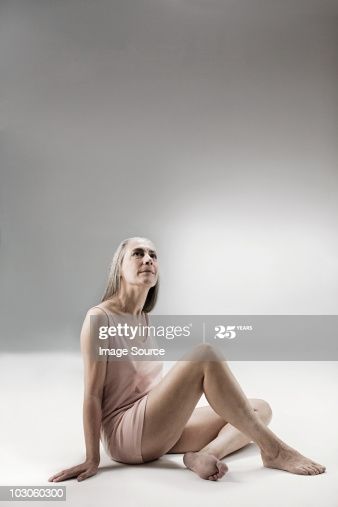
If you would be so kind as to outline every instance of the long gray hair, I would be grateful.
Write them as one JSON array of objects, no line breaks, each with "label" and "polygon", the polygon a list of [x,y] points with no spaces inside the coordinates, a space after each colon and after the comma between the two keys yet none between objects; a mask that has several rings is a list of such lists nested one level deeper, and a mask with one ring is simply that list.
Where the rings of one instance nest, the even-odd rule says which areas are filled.
[{"label": "long gray hair", "polygon": [[[128,238],[122,241],[115,252],[111,264],[108,279],[107,285],[103,296],[100,302],[103,302],[109,299],[118,293],[120,289],[120,285],[121,269],[122,263],[126,249],[129,241],[137,239],[144,239],[150,242],[147,238],[134,237]],[[142,310],[148,314],[155,306],[157,300],[159,288],[159,279],[158,277],[156,285],[150,288],[148,292],[146,300]]]}]

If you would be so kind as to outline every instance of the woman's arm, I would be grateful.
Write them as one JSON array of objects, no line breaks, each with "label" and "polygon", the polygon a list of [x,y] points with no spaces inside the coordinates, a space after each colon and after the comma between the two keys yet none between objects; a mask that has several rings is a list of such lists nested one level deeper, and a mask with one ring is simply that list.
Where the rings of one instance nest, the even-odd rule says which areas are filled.
[{"label": "woman's arm", "polygon": [[[107,316],[99,309],[93,309],[88,313],[81,332],[81,349],[84,362],[84,391],[83,414],[83,421],[86,451],[86,459],[95,462],[99,463],[100,459],[100,432],[102,416],[102,411],[101,407],[106,370],[106,360],[102,359],[98,360],[96,353],[96,349],[94,345],[97,344],[99,333],[99,327],[109,325]],[[92,317],[92,337],[90,338],[91,334],[90,329],[90,317]]]},{"label": "woman's arm", "polygon": [[97,338],[99,335],[98,327],[109,325],[107,316],[99,309],[93,308],[87,312],[81,331],[81,348],[84,364],[84,391],[83,414],[83,421],[86,452],[86,459],[84,463],[62,471],[48,479],[50,482],[57,482],[76,477],[79,481],[96,474],[100,460],[100,432],[102,416],[102,399],[106,370],[106,360],[99,360],[96,351]]}]

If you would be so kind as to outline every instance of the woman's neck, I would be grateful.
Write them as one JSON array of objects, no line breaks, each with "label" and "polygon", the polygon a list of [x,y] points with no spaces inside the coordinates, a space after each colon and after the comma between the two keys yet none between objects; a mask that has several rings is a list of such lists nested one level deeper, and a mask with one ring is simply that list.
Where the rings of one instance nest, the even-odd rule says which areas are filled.
[{"label": "woman's neck", "polygon": [[139,316],[142,312],[148,293],[148,289],[144,289],[140,290],[121,288],[118,294],[113,298],[115,305],[121,312],[133,315]]}]

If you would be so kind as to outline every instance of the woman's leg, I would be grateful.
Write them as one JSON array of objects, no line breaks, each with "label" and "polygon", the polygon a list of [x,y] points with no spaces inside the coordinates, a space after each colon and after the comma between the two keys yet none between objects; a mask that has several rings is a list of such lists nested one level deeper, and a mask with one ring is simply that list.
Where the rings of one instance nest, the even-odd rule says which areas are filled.
[{"label": "woman's leg", "polygon": [[[196,452],[185,452],[183,460],[187,467],[194,471],[203,478],[200,472],[205,470],[205,464],[206,462],[210,464],[210,455],[220,459],[240,449],[250,443],[252,441],[248,437],[233,426],[227,422],[220,430],[217,436],[211,441],[201,448]],[[270,422],[272,416],[272,412],[268,403],[263,400],[255,400],[249,400],[249,401],[257,415],[265,425]],[[219,470],[208,479],[217,480],[223,476],[222,470]]]},{"label": "woman's leg", "polygon": [[[213,455],[220,459],[250,443],[250,439],[236,428],[228,423],[224,424],[224,420],[214,412],[210,406],[206,406],[196,408],[186,425],[179,439],[167,453],[182,453],[203,451]],[[260,419],[267,425],[271,421],[272,413],[271,407],[265,400],[259,399],[248,399],[249,402]]]},{"label": "woman's leg", "polygon": [[[215,456],[220,459],[240,449],[250,443],[251,439],[230,424],[225,424],[215,439],[210,442],[199,451],[204,452]],[[264,424],[268,425],[272,417],[272,412],[268,403],[263,400],[254,400],[249,400],[249,401],[257,415]]]},{"label": "woman's leg", "polygon": [[[145,461],[153,460],[166,453],[175,443],[179,438],[200,397],[204,393],[209,403],[217,414],[234,426],[256,443],[260,448],[264,465],[273,468],[278,468],[300,474],[316,474],[325,471],[324,467],[303,456],[280,440],[257,416],[225,361],[220,361],[219,357],[211,346],[206,343],[196,348],[194,354],[202,354],[201,360],[179,361],[149,394],[147,403],[142,440],[142,454]],[[217,463],[214,469],[217,474],[218,460],[214,457]]]}]

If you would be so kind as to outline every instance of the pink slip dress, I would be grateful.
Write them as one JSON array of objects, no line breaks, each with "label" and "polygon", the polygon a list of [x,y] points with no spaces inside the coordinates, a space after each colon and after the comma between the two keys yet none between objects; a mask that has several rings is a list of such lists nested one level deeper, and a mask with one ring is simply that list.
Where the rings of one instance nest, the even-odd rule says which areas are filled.
[{"label": "pink slip dress", "polygon": [[[151,360],[133,360],[129,354],[118,360],[108,360],[102,400],[102,417],[100,437],[104,448],[110,458],[116,461],[131,464],[144,463],[141,451],[141,443],[145,412],[148,394],[160,381],[163,375],[163,361]],[[129,337],[109,336],[104,346],[108,348],[126,348],[131,346]],[[144,338],[136,338],[131,345],[141,346],[157,347],[152,337],[148,335]],[[117,316],[105,308],[95,306],[105,312],[108,319],[108,326],[117,326],[116,320]],[[149,325],[148,315],[142,312],[145,325]]]}]

